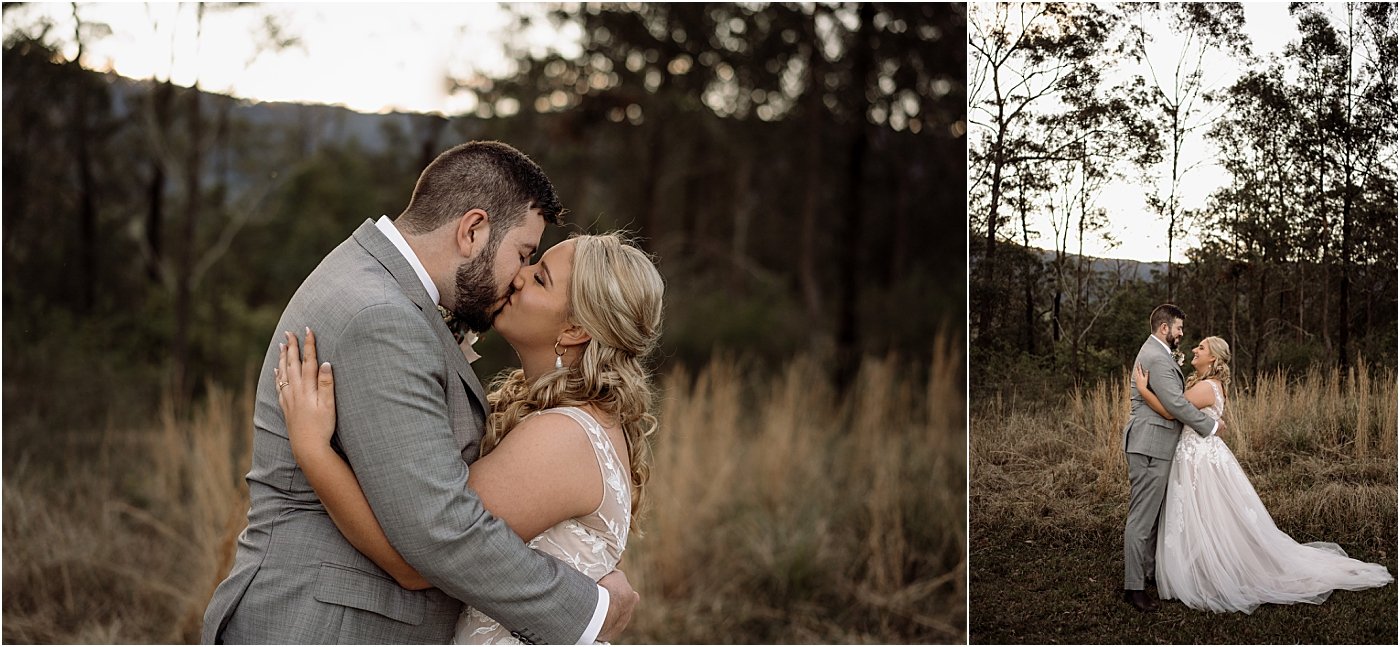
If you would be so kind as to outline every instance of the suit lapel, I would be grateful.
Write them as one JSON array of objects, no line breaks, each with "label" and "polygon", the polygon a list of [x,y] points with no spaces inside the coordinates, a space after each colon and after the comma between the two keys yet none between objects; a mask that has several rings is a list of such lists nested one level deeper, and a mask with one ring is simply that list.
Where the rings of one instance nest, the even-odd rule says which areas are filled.
[{"label": "suit lapel", "polygon": [[449,366],[459,377],[484,411],[489,411],[483,387],[440,315],[436,304],[431,299],[416,272],[395,246],[378,228],[373,221],[368,219],[354,232],[354,238],[363,247],[392,275],[402,290],[419,309],[444,345]]},{"label": "suit lapel", "polygon": [[1171,364],[1183,385],[1184,390],[1184,380],[1185,382],[1184,374],[1174,355],[1168,350],[1168,357]]},{"label": "suit lapel", "polygon": [[1169,363],[1174,369],[1179,379],[1184,385],[1184,375],[1180,367],[1177,363],[1174,356],[1165,344],[1153,336],[1149,336],[1145,343],[1151,345],[1158,352],[1162,353],[1166,356]]},{"label": "suit lapel", "polygon": [[432,301],[418,276],[409,263],[392,243],[378,228],[373,221],[368,219],[352,234],[357,242],[363,247],[395,278],[401,289],[420,310],[436,309],[436,305]]},{"label": "suit lapel", "polygon": [[466,359],[464,354],[434,306],[431,311],[436,322],[433,326],[441,341],[453,350],[447,353],[449,366],[457,372],[459,376],[481,406],[483,411],[489,411],[486,400],[484,390],[477,376]]}]

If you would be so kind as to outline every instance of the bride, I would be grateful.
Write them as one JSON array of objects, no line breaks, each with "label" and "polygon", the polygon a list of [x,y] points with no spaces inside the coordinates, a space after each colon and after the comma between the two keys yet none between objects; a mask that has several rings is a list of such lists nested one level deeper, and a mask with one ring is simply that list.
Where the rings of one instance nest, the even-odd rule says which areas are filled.
[{"label": "bride", "polygon": [[[1161,599],[1178,599],[1193,609],[1250,613],[1261,604],[1322,603],[1335,589],[1356,590],[1384,586],[1394,580],[1384,566],[1348,558],[1338,544],[1323,542],[1300,544],[1277,528],[1232,452],[1218,436],[1203,437],[1187,429],[1182,432],[1171,467],[1156,553],[1158,591]],[[1213,419],[1222,417],[1230,384],[1230,348],[1220,337],[1207,337],[1191,351],[1195,373],[1186,381],[1186,399]],[[1148,374],[1136,365],[1133,379],[1149,407],[1166,418],[1171,418],[1147,384]]]},{"label": "bride", "polygon": [[[653,263],[644,253],[611,235],[575,236],[545,251],[538,263],[522,268],[512,283],[512,293],[493,325],[518,354],[522,367],[499,379],[488,399],[491,406],[481,458],[471,465],[468,481],[488,509],[534,549],[556,557],[597,581],[618,566],[650,473],[649,438],[658,425],[652,411],[653,387],[641,361],[655,346],[660,334],[663,282]],[[347,463],[331,447],[336,418],[333,377],[329,364],[317,368],[314,331],[306,332],[305,359],[298,357],[296,338],[289,333],[276,371],[289,385],[279,393],[295,458],[338,528],[352,544],[409,590],[431,588],[389,543]],[[482,644],[519,643],[517,636],[477,610],[466,608],[459,619],[453,642]]]}]

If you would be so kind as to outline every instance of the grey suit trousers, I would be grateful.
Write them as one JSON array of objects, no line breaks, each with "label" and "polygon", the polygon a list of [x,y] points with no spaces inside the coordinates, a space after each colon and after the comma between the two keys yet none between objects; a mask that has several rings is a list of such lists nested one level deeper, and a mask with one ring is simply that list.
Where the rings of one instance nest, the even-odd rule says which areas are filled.
[{"label": "grey suit trousers", "polygon": [[1127,457],[1129,478],[1131,486],[1128,517],[1125,528],[1124,539],[1125,572],[1124,579],[1124,590],[1145,590],[1145,577],[1155,571],[1155,554],[1162,510],[1173,460],[1157,458],[1137,453],[1128,453]]}]

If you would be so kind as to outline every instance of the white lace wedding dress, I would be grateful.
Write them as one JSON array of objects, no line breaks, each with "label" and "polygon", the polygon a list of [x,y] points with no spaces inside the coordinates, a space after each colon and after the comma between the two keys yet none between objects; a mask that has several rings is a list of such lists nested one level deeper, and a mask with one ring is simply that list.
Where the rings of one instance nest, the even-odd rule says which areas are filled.
[{"label": "white lace wedding dress", "polygon": [[[568,520],[549,528],[528,543],[529,547],[556,557],[596,581],[615,569],[625,549],[631,518],[631,480],[617,451],[603,427],[583,410],[572,407],[559,407],[538,412],[533,415],[566,414],[580,425],[589,438],[600,468],[604,486],[604,494],[599,506],[589,515]],[[467,607],[460,616],[453,639],[453,644],[521,644],[507,629],[474,608]]]},{"label": "white lace wedding dress", "polygon": [[[1394,580],[1384,566],[1348,558],[1337,544],[1322,542],[1300,544],[1277,528],[1232,452],[1217,435],[1203,438],[1190,429],[1183,430],[1171,469],[1156,555],[1157,585],[1161,599],[1178,599],[1193,609],[1250,613],[1261,604],[1322,603],[1335,589],[1358,590],[1386,585]],[[1210,379],[1216,402],[1204,411],[1210,418],[1219,420],[1225,405],[1219,384]]]}]

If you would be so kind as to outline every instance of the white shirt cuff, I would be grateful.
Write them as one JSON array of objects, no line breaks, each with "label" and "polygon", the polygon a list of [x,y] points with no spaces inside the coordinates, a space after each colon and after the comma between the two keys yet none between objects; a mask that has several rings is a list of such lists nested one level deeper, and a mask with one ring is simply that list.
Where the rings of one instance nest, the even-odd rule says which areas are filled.
[{"label": "white shirt cuff", "polygon": [[1214,424],[1208,436],[1214,436],[1218,430],[1219,424],[1218,419]]},{"label": "white shirt cuff", "polygon": [[598,586],[599,595],[597,605],[592,619],[587,627],[579,639],[578,644],[591,644],[595,643],[598,635],[602,628],[606,617],[610,602],[610,597],[608,592],[605,588]]}]

